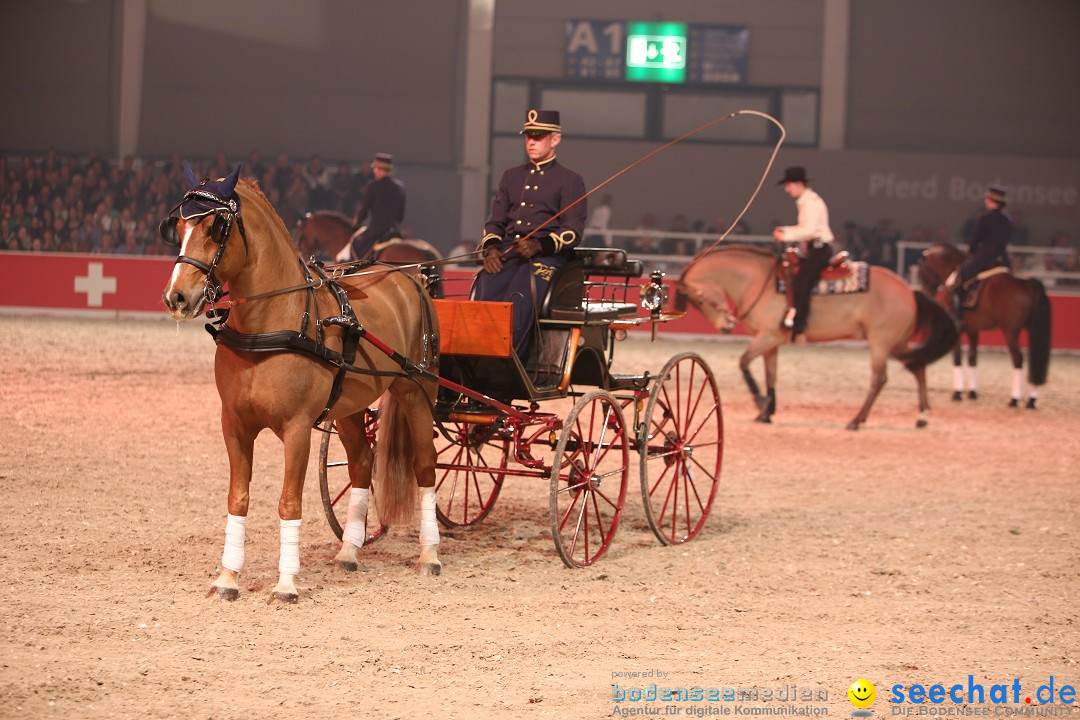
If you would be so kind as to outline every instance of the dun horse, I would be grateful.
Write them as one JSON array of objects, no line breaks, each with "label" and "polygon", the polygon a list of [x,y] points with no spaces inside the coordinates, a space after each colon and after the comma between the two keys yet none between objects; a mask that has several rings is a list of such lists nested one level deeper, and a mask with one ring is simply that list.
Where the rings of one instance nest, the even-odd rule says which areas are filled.
[{"label": "dun horse", "polygon": [[208,593],[230,600],[238,597],[238,576],[244,567],[245,526],[256,436],[267,427],[284,443],[284,479],[278,507],[280,522],[279,579],[269,601],[295,602],[298,598],[295,580],[300,570],[299,543],[303,489],[314,424],[321,419],[334,420],[347,453],[352,488],[347,525],[337,564],[355,571],[357,549],[362,545],[374,456],[363,428],[364,411],[387,391],[380,416],[378,472],[380,509],[384,523],[400,522],[412,516],[417,496],[412,477],[420,488],[420,570],[438,575],[438,532],[435,515],[435,452],[429,401],[435,396],[434,382],[407,376],[387,351],[360,340],[359,328],[415,363],[434,368],[429,347],[439,328],[430,300],[410,275],[395,271],[333,281],[302,262],[287,230],[255,182],[238,178],[239,166],[226,180],[198,182],[188,170],[189,192],[160,227],[163,240],[179,247],[179,257],[162,296],[171,316],[178,320],[196,318],[220,298],[223,283],[228,285],[228,319],[216,332],[215,378],[221,402],[221,423],[231,471],[222,570]]},{"label": "dun horse", "polygon": [[[1026,329],[1028,336],[1028,371],[1029,393],[1026,407],[1034,410],[1038,392],[1037,387],[1046,383],[1051,343],[1051,307],[1043,284],[1037,279],[1022,279],[1006,271],[983,279],[975,307],[962,309],[962,332],[968,339],[968,390],[970,399],[977,398],[977,358],[978,336],[980,331],[998,328],[1003,332],[1014,369],[1009,407],[1019,407],[1023,386],[1023,355],[1020,348],[1020,331]],[[966,254],[950,244],[937,244],[925,250],[919,265],[919,275],[923,290],[933,297],[937,296],[947,278],[966,259]],[[954,400],[961,400],[965,389],[960,341],[953,351],[954,369]],[[941,303],[952,303],[947,291],[941,298]]]},{"label": "dun horse", "polygon": [[[864,337],[870,347],[871,383],[863,405],[847,427],[853,430],[865,422],[876,398],[886,381],[886,362],[889,357],[898,358],[917,379],[919,408],[917,428],[927,425],[929,408],[925,371],[926,366],[952,349],[958,335],[952,321],[942,307],[913,291],[896,274],[879,267],[871,267],[867,292],[812,297],[807,336],[811,342]],[[787,298],[775,289],[779,258],[769,250],[738,245],[719,248],[697,258],[682,274],[675,287],[720,330],[728,333],[740,319],[754,337],[739,362],[745,380],[760,409],[757,421],[769,423],[776,408],[775,382],[779,347],[790,342],[790,331],[781,324],[787,308]],[[749,367],[757,356],[764,356],[766,395],[762,395]],[[926,333],[925,344],[910,350],[907,345],[918,332]],[[728,307],[728,298],[734,306],[734,314]]]},{"label": "dun horse", "polygon": [[[356,231],[353,221],[342,213],[326,210],[308,212],[297,224],[296,233],[296,243],[303,255],[314,255],[322,259],[330,260],[343,248]],[[441,254],[429,243],[424,240],[393,238],[385,242],[376,245],[374,259],[380,262],[395,264],[409,264],[429,262],[441,259]]]}]

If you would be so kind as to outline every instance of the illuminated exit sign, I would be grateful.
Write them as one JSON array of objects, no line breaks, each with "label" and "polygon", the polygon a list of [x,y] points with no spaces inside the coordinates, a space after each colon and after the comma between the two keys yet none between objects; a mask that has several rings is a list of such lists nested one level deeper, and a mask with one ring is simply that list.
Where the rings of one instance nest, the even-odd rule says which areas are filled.
[{"label": "illuminated exit sign", "polygon": [[627,25],[626,80],[656,82],[681,83],[685,81],[687,58],[687,24],[670,22],[661,23],[629,22]]}]

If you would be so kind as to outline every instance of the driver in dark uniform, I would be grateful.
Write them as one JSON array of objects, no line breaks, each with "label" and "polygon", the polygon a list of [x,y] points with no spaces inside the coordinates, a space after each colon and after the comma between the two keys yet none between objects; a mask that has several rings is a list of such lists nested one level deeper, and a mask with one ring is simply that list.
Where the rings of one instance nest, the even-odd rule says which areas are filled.
[{"label": "driver in dark uniform", "polygon": [[393,237],[400,237],[400,226],[404,219],[406,194],[404,183],[393,176],[393,155],[386,153],[376,153],[371,165],[373,180],[366,185],[362,203],[356,214],[354,225],[358,227],[364,224],[365,219],[370,218],[366,225],[350,239],[351,257],[348,256],[349,247],[339,255],[338,259],[344,261],[351,259],[362,260],[373,254],[375,245]]},{"label": "driver in dark uniform", "polygon": [[556,111],[529,110],[521,133],[525,135],[525,147],[529,161],[506,171],[501,178],[481,244],[483,255],[483,269],[477,277],[476,300],[509,301],[513,303],[513,347],[522,358],[528,349],[537,308],[543,301],[555,270],[565,265],[572,257],[574,247],[580,244],[587,214],[584,179],[580,175],[557,161],[555,151],[561,140],[560,114]]},{"label": "driver in dark uniform", "polygon": [[976,275],[995,266],[1009,266],[1007,251],[1007,245],[1012,232],[1012,222],[1004,211],[1006,204],[1005,189],[998,186],[990,185],[987,190],[984,201],[985,212],[976,219],[969,246],[969,255],[953,275],[947,280],[946,285],[954,291],[954,310],[958,319],[960,316],[961,304],[967,291],[967,286]]}]

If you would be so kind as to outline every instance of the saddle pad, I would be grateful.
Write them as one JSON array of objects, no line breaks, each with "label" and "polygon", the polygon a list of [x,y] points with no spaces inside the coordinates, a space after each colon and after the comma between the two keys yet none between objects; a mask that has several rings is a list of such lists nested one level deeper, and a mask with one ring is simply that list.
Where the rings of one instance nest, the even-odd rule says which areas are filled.
[{"label": "saddle pad", "polygon": [[[869,291],[869,266],[867,262],[858,261],[856,262],[848,262],[847,266],[850,272],[839,278],[820,279],[812,290],[812,294],[822,295],[845,294]],[[777,292],[783,295],[786,291],[786,285],[783,279],[777,277],[776,288]]]}]

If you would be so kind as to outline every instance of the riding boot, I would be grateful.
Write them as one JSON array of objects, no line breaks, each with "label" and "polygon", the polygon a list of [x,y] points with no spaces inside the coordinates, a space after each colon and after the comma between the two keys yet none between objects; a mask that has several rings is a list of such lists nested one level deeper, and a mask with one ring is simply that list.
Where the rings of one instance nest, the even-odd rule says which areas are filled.
[{"label": "riding boot", "polygon": [[962,315],[963,309],[962,305],[965,293],[962,287],[956,287],[952,294],[952,314],[954,321],[959,328],[962,322]]}]

